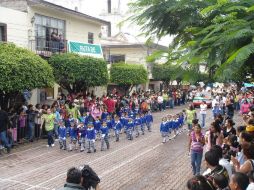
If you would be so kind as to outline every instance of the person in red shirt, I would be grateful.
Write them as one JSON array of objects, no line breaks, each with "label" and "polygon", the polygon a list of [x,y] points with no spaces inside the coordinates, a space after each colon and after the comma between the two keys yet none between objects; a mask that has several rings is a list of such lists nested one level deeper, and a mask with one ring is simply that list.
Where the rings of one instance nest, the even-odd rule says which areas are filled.
[{"label": "person in red shirt", "polygon": [[108,97],[107,100],[104,101],[104,103],[107,107],[108,114],[109,113],[111,114],[114,113],[115,109],[115,101],[110,97]]}]

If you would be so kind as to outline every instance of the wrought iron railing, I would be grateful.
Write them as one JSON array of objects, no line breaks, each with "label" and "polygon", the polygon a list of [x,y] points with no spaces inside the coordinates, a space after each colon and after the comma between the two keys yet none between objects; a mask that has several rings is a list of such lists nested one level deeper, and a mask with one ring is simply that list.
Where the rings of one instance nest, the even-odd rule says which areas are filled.
[{"label": "wrought iron railing", "polygon": [[35,38],[35,40],[30,40],[30,46],[31,50],[35,52],[37,54],[45,57],[49,57],[53,54],[62,53],[66,53],[68,48],[67,47],[67,40],[53,41],[48,41],[44,38]]}]

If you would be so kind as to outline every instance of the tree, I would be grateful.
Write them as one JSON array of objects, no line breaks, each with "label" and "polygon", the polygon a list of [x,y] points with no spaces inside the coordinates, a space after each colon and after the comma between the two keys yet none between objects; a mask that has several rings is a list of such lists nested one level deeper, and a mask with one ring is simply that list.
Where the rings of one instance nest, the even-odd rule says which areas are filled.
[{"label": "tree", "polygon": [[36,55],[28,50],[18,47],[13,44],[7,43],[0,43],[0,86],[1,106],[3,109],[7,109],[9,107],[14,105],[16,101],[16,97],[20,96],[24,90],[31,90],[35,88],[39,88],[53,86],[54,82],[53,72],[51,66],[47,62],[37,55]]},{"label": "tree", "polygon": [[134,85],[143,84],[147,82],[148,78],[148,74],[146,69],[141,65],[133,64],[119,63],[117,64],[113,64],[110,70],[110,78],[111,82],[119,85],[123,86],[125,90],[125,94],[127,94],[128,91],[131,91],[134,86]]},{"label": "tree", "polygon": [[[231,81],[246,80],[246,77],[253,77],[254,73],[254,69],[252,61],[254,57],[254,47],[253,43],[254,31],[254,0],[240,0],[236,1],[226,0],[205,0],[207,1],[183,0],[157,1],[150,0],[140,0],[132,5],[135,13],[134,17],[134,21],[141,25],[148,35],[156,35],[160,37],[166,35],[174,35],[175,39],[169,49],[169,60],[173,58],[179,65],[187,63],[195,67],[201,64],[205,64],[209,80]],[[243,78],[240,76],[246,76]]]},{"label": "tree", "polygon": [[49,60],[49,62],[53,68],[53,72],[55,77],[56,82],[62,87],[67,90],[70,94],[88,90],[86,88],[98,86],[107,85],[108,81],[108,77],[107,64],[103,59],[94,58],[71,53],[67,53],[65,54],[61,54],[53,55]]}]

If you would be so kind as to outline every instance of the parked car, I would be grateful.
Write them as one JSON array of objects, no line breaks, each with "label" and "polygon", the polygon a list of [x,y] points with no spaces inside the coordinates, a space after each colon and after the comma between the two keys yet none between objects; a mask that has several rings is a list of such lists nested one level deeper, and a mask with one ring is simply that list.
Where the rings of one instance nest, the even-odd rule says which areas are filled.
[{"label": "parked car", "polygon": [[200,107],[201,104],[204,100],[206,103],[208,108],[211,108],[212,106],[212,98],[208,96],[203,96],[205,97],[199,96],[195,96],[193,99],[193,103],[194,107]]}]

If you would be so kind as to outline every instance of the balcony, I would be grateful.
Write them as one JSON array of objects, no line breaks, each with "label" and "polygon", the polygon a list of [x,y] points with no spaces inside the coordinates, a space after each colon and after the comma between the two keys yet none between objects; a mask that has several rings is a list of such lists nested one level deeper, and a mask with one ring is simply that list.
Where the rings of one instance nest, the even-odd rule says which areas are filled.
[{"label": "balcony", "polygon": [[30,40],[29,42],[30,50],[31,50],[37,54],[45,58],[50,57],[54,54],[66,53],[68,48],[67,47],[67,40],[55,41],[48,41],[44,38],[37,38],[34,40]]}]

